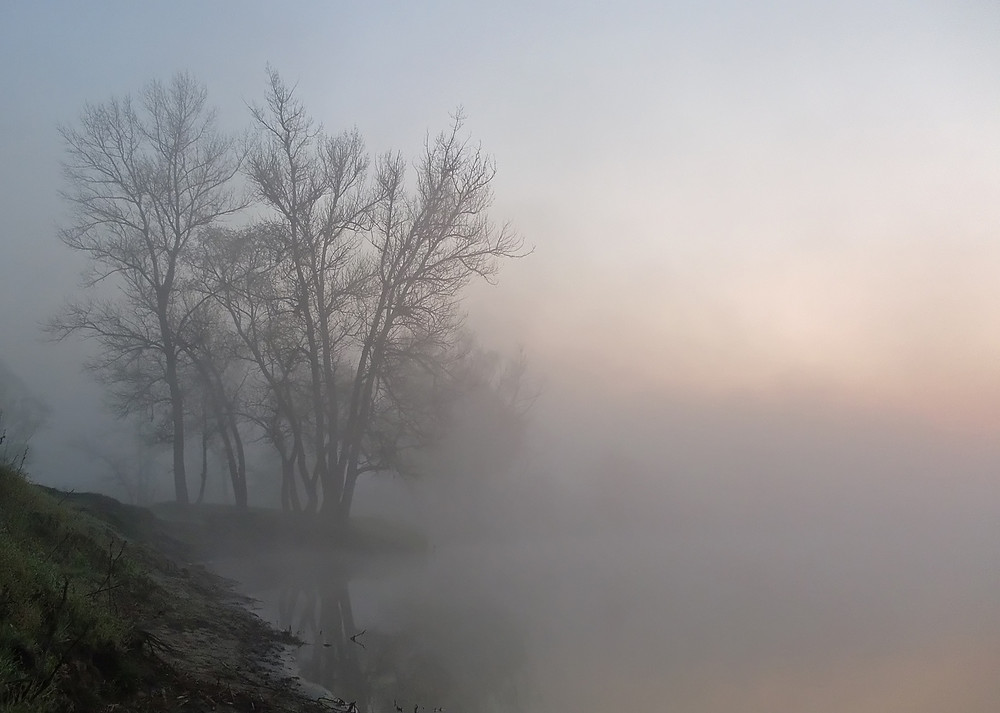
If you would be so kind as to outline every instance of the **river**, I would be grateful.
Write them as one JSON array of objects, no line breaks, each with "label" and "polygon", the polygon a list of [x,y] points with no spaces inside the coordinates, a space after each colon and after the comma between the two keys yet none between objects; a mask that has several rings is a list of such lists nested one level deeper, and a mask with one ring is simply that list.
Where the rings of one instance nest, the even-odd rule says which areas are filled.
[{"label": "river", "polygon": [[935,526],[881,530],[845,525],[833,532],[807,528],[791,531],[762,524],[693,533],[620,529],[589,534],[465,541],[436,546],[423,556],[356,561],[286,552],[252,560],[222,560],[213,564],[259,601],[259,614],[308,642],[294,653],[301,676],[370,712],[419,711],[546,713],[616,711],[677,711],[683,713],[924,713],[995,713],[1000,699],[1000,579],[993,523],[967,520],[945,532]]}]

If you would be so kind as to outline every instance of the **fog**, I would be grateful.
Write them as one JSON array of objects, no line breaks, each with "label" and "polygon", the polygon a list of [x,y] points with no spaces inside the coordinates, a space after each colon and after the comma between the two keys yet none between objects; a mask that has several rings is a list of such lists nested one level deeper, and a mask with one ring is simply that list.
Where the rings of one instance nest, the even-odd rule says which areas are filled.
[{"label": "fog", "polygon": [[[373,152],[400,150],[410,161],[461,105],[469,135],[497,160],[491,218],[513,225],[532,253],[504,264],[494,284],[473,283],[462,294],[466,325],[481,347],[508,359],[522,349],[526,357],[524,429],[514,446],[479,411],[464,412],[425,457],[419,478],[383,472],[361,477],[354,514],[416,529],[431,543],[426,555],[361,562],[313,551],[273,553],[259,561],[220,554],[209,562],[260,600],[260,613],[311,642],[296,654],[304,679],[382,711],[392,705],[527,712],[604,710],[877,712],[994,711],[1000,703],[1000,567],[1000,329],[996,268],[1000,263],[1000,11],[991,2],[626,3],[607,7],[564,3],[502,3],[487,9],[445,2],[408,7],[304,2],[281,8],[267,3],[5,4],[0,11],[0,97],[0,371],[8,423],[24,393],[46,405],[48,421],[33,435],[27,468],[37,482],[147,501],[170,499],[170,458],[136,445],[136,424],[113,419],[102,386],[82,367],[98,346],[78,338],[50,342],[40,327],[75,296],[86,261],[58,240],[68,218],[58,126],[73,125],[83,108],[186,69],[204,83],[224,131],[246,131],[248,104],[261,101],[269,65],[281,72],[319,123],[334,133],[356,126]],[[250,504],[278,506],[280,463],[263,442],[248,443]],[[215,452],[207,500],[232,502],[220,454]],[[187,464],[193,489],[198,446],[192,438]]]},{"label": "fog", "polygon": [[[426,558],[361,566],[318,564],[314,555],[268,561],[221,559],[221,570],[246,582],[266,615],[315,642],[297,656],[309,679],[388,709],[390,699],[462,710],[600,710],[615,706],[645,710],[705,711],[798,709],[816,711],[989,711],[1000,697],[994,673],[1000,624],[994,605],[998,583],[995,466],[998,451],[993,444],[930,443],[882,423],[859,423],[745,405],[710,411],[659,403],[607,427],[563,414],[565,431],[546,434],[547,456],[540,455],[528,482],[516,480],[490,490],[487,505],[451,491],[405,499],[396,517],[422,522],[435,544]],[[366,649],[338,641],[340,596],[354,605],[347,632],[365,631]],[[573,434],[598,434],[615,448],[596,452]]]}]

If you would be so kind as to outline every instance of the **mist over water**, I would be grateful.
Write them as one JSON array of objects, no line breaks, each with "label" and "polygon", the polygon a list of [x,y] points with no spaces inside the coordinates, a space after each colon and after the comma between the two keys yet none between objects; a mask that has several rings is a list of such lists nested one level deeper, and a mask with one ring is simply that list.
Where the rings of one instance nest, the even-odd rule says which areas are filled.
[{"label": "mist over water", "polygon": [[[996,527],[995,445],[981,442],[920,443],[917,434],[858,417],[834,430],[835,415],[809,423],[799,416],[760,410],[687,413],[688,430],[670,424],[670,406],[660,403],[658,420],[636,408],[614,412],[631,439],[604,434],[615,448],[602,455],[584,414],[564,415],[561,442],[552,428],[531,478],[508,474],[508,485],[465,501],[466,512],[432,483],[414,486],[419,506],[405,498],[397,515],[430,531],[433,546],[425,556],[360,563],[332,562],[322,556],[282,553],[265,562],[227,560],[216,564],[260,600],[261,614],[311,642],[296,653],[302,677],[380,711],[398,703],[467,711],[664,710],[691,712],[800,710],[817,712],[992,711],[1000,697],[1000,616],[995,605],[1000,587],[1000,535]],[[375,485],[367,492],[368,504],[390,509],[394,483]],[[362,647],[348,639],[360,631]]]}]

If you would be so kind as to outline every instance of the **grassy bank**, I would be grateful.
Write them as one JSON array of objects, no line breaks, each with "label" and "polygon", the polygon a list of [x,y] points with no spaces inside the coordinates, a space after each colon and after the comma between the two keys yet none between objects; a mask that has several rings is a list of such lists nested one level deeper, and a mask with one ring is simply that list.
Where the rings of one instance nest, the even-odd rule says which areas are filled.
[{"label": "grassy bank", "polygon": [[29,485],[15,470],[5,466],[0,469],[0,573],[0,704],[11,710],[48,711],[93,708],[99,701],[125,699],[138,690],[143,682],[142,657],[133,655],[143,646],[139,631],[127,623],[132,607],[151,598],[151,585],[131,557],[125,557],[125,541],[107,526],[91,518],[70,511],[46,493]]},{"label": "grassy bank", "polygon": [[0,469],[0,710],[13,712],[84,711],[330,710],[297,695],[290,680],[280,678],[276,664],[281,636],[240,606],[240,598],[220,579],[201,568],[183,565],[178,559],[186,550],[149,511],[124,505],[102,495],[70,496],[32,485],[17,471],[4,465]]}]

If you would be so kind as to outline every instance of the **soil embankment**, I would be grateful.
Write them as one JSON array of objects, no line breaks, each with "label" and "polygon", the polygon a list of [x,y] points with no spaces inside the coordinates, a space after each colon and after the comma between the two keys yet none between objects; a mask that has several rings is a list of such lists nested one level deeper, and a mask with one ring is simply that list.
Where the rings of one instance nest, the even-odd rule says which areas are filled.
[{"label": "soil embankment", "polygon": [[128,506],[101,495],[63,493],[32,485],[11,468],[0,468],[0,710],[16,713],[56,711],[282,711],[297,712],[349,710],[350,705],[336,699],[319,701],[307,698],[282,664],[282,654],[295,639],[268,626],[247,608],[248,600],[237,593],[228,581],[191,562],[197,553],[165,522],[146,509]]}]

